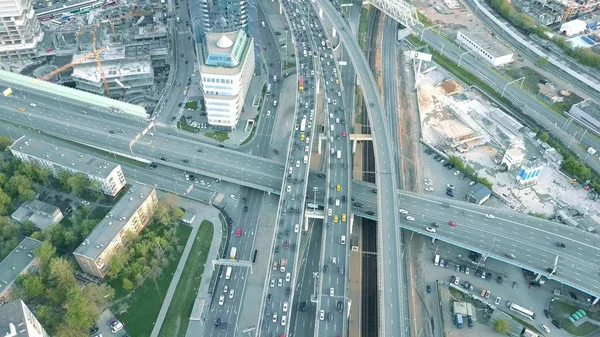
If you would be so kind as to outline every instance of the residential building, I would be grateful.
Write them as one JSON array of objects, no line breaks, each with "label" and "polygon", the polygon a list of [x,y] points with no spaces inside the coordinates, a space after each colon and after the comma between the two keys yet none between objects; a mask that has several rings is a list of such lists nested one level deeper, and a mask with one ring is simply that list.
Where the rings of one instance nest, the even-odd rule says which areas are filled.
[{"label": "residential building", "polygon": [[208,0],[197,0],[189,2],[190,17],[192,21],[193,30],[200,35],[211,32],[216,33],[228,33],[243,30],[248,26],[248,6],[246,0],[222,0],[218,1]]},{"label": "residential building", "polygon": [[500,163],[500,165],[505,165],[508,171],[509,171],[514,167],[520,165],[525,157],[525,153],[520,148],[516,147],[510,147],[504,154]]},{"label": "residential building", "polygon": [[11,218],[18,222],[23,223],[26,221],[30,221],[35,224],[37,228],[43,230],[52,225],[60,222],[64,217],[60,209],[57,207],[38,200],[25,201],[16,211],[11,214]]},{"label": "residential building", "polygon": [[487,33],[471,31],[467,35],[459,31],[456,38],[457,43],[467,49],[474,51],[476,55],[478,55],[495,67],[499,67],[506,64],[511,63],[514,59],[514,55],[512,51],[498,40],[489,36]]},{"label": "residential building", "polygon": [[[114,97],[121,97],[132,94],[141,93],[149,93],[154,85],[154,72],[149,52],[140,56],[136,52],[136,48],[117,47],[105,50],[100,56],[102,67],[109,90],[107,96]],[[73,70],[72,77],[76,84],[77,89],[88,91],[101,95],[105,93],[104,80],[103,80],[95,58],[88,58],[83,61],[76,61],[82,59],[82,54],[75,54],[72,59],[73,61]]]},{"label": "residential building", "polygon": [[81,173],[85,175],[92,181],[97,181],[100,186],[100,190],[105,194],[111,196],[115,196],[126,186],[126,181],[121,166],[103,159],[92,156],[88,154],[65,148],[60,147],[54,144],[22,136],[11,145],[10,149],[13,155],[23,161],[34,162],[47,168],[56,176],[62,169],[74,173]]},{"label": "residential building", "polygon": [[39,20],[36,18],[32,0],[0,0],[0,40],[0,63],[9,63],[31,58],[35,57],[38,43],[42,41],[44,37]]},{"label": "residential building", "polygon": [[110,260],[118,248],[123,246],[125,237],[127,233],[139,233],[147,224],[151,220],[155,205],[158,201],[155,189],[146,185],[134,184],[128,191],[111,210],[107,216],[102,220],[74,252],[73,254],[76,260],[83,271],[96,277],[103,278],[107,275]]},{"label": "residential building", "polygon": [[18,299],[0,306],[0,336],[7,337],[49,337],[49,335],[42,326],[35,316],[21,299]]},{"label": "residential building", "polygon": [[37,271],[38,261],[34,255],[34,250],[42,244],[42,242],[32,238],[27,237],[21,241],[5,259],[0,262],[0,305],[11,300],[12,286],[19,276],[26,273]]},{"label": "residential building", "polygon": [[491,190],[483,184],[477,183],[472,188],[470,192],[467,196],[467,201],[481,205],[482,204],[490,198],[491,194]]},{"label": "residential building", "polygon": [[600,133],[600,105],[593,101],[588,99],[576,104],[572,105],[568,113],[572,117],[585,126],[596,133]]},{"label": "residential building", "polygon": [[255,60],[253,39],[242,30],[233,33],[223,34],[210,33],[206,34],[199,53],[200,72],[204,99],[209,124],[218,129],[227,130],[234,130],[237,126],[254,72]]}]

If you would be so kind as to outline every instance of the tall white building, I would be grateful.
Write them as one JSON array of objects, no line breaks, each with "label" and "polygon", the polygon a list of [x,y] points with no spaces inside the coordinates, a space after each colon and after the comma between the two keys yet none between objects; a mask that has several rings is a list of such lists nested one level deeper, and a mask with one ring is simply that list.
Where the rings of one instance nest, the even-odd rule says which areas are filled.
[{"label": "tall white building", "polygon": [[31,0],[0,0],[0,62],[5,63],[14,62],[21,59],[28,59],[35,56],[37,45],[43,38],[43,34],[39,20],[35,16]]},{"label": "tall white building", "polygon": [[199,55],[201,68],[201,79],[208,119],[208,123],[217,128],[225,130],[234,130],[238,124],[247,93],[254,73],[255,59],[253,43],[253,39],[242,30],[237,32],[224,34],[218,33],[206,33]]},{"label": "tall white building", "polygon": [[11,337],[49,337],[49,335],[42,326],[35,316],[21,299],[17,299],[6,304],[0,307],[0,336]]},{"label": "tall white building", "polygon": [[125,187],[126,183],[122,169],[120,165],[76,151],[66,148],[59,147],[54,144],[49,143],[35,139],[31,139],[23,136],[18,139],[10,146],[10,150],[13,155],[23,161],[34,162],[47,168],[51,171],[53,175],[57,175],[59,171],[64,170],[73,173],[81,173],[85,175],[92,181],[97,181],[103,193],[111,196],[115,196]]}]

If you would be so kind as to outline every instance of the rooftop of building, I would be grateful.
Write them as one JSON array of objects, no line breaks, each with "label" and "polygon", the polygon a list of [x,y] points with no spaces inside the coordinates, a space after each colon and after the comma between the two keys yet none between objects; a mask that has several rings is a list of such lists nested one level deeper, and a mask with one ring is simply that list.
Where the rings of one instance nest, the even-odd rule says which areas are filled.
[{"label": "rooftop of building", "polygon": [[[150,59],[141,61],[135,60],[121,60],[118,64],[112,63],[114,64],[103,65],[103,69],[105,74],[105,78],[109,80],[113,78],[121,80],[127,80],[127,77],[138,75],[145,77],[154,77],[154,73]],[[73,68],[72,76],[78,78],[87,80],[93,82],[99,82],[101,79],[101,75],[96,63],[92,64],[82,64]]]},{"label": "rooftop of building", "polygon": [[73,253],[78,254],[94,260],[98,258],[109,244],[115,238],[125,225],[154,189],[149,186],[138,184],[132,184],[127,192],[111,210],[107,216],[101,220],[79,247]]},{"label": "rooftop of building", "polygon": [[487,32],[483,31],[469,31],[467,32],[459,31],[464,35],[472,41],[484,49],[494,57],[498,57],[513,54],[513,51],[506,47],[502,42],[497,39],[490,36]]},{"label": "rooftop of building", "polygon": [[29,221],[33,222],[36,226],[42,230],[54,223],[55,223],[55,217],[62,220],[60,209],[57,207],[38,200],[32,200],[24,203],[16,210],[11,215],[12,218],[20,222]]},{"label": "rooftop of building", "polygon": [[244,62],[250,51],[253,46],[252,38],[243,31],[228,33],[206,33],[202,45],[200,59],[202,66],[202,72],[226,75],[231,75],[239,73],[239,68]]},{"label": "rooftop of building", "polygon": [[576,107],[593,117],[600,120],[600,105],[593,101],[588,99],[581,102],[577,104],[573,105],[573,107]]},{"label": "rooftop of building", "polygon": [[486,197],[491,194],[492,191],[486,186],[480,183],[476,183],[472,188],[470,194],[474,199],[480,200]]},{"label": "rooftop of building", "polygon": [[35,139],[28,138],[24,136],[14,142],[11,146],[11,150],[19,152],[57,164],[83,173],[87,175],[98,177],[104,179],[115,169],[120,165],[86,154],[66,148],[60,147],[54,144]]},{"label": "rooftop of building", "polygon": [[34,250],[43,243],[33,238],[26,237],[19,244],[0,264],[0,293],[7,287],[11,286],[16,279],[18,275],[22,273],[28,266],[34,258]]},{"label": "rooftop of building", "polygon": [[[29,309],[21,299],[17,299],[0,306],[0,336],[17,337],[42,336],[44,334],[40,331],[32,331],[31,335],[28,330],[23,329],[27,322],[30,318],[28,313]],[[29,326],[35,329],[35,327],[30,324]]]}]

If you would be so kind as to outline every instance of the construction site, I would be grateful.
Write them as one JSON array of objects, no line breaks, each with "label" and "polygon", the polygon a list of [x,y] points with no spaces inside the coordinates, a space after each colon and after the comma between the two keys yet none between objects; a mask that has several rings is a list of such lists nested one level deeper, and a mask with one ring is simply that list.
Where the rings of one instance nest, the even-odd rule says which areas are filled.
[{"label": "construction site", "polygon": [[169,73],[170,53],[167,25],[166,1],[147,2],[91,1],[82,1],[59,2],[51,6],[37,4],[36,15],[42,26],[44,39],[38,45],[36,57],[23,67],[20,72],[39,79],[57,83],[151,108],[156,102],[156,92],[160,92],[164,87]]}]

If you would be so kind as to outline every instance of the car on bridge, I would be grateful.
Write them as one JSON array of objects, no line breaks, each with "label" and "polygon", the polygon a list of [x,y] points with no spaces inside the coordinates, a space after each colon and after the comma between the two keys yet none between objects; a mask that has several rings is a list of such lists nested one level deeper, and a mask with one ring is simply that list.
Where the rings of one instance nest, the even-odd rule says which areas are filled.
[{"label": "car on bridge", "polygon": [[337,214],[336,216],[335,214],[334,219],[334,223],[337,223],[339,219]]},{"label": "car on bridge", "polygon": [[452,221],[449,221],[448,224],[453,227],[456,227],[456,222]]}]

